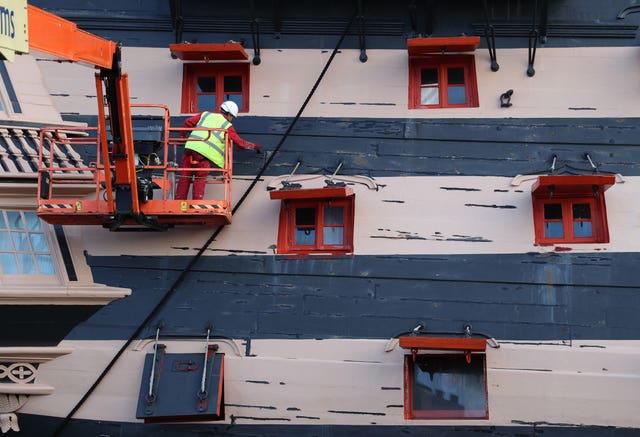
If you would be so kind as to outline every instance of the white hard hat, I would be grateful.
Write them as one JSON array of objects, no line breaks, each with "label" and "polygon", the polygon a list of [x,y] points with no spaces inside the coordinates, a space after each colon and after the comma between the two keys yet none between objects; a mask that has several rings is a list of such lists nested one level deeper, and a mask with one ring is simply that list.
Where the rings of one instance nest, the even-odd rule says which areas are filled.
[{"label": "white hard hat", "polygon": [[232,101],[227,101],[223,102],[220,108],[223,112],[230,113],[233,117],[237,117],[238,115],[238,107],[236,103]]}]

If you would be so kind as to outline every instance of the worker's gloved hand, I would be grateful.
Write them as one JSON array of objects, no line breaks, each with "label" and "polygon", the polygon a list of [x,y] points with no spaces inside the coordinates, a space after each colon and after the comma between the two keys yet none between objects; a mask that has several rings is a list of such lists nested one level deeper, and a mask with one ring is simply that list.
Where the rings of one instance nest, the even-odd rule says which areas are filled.
[{"label": "worker's gloved hand", "polygon": [[253,150],[255,150],[257,154],[260,154],[261,152],[261,145],[257,143],[253,143]]}]

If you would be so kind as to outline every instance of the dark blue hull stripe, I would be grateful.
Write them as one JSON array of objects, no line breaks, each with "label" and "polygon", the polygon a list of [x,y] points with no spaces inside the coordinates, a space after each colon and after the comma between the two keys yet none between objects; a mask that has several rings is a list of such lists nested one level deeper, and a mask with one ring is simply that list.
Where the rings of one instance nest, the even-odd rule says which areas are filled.
[{"label": "dark blue hull stripe", "polygon": [[[375,422],[368,426],[324,425],[271,425],[267,423],[259,423],[254,425],[218,424],[153,424],[125,423],[72,419],[58,437],[120,436],[125,437],[132,436],[141,437],[146,436],[179,437],[224,435],[222,436],[301,437],[360,437],[392,436],[465,437],[525,437],[630,437],[638,435],[638,429],[588,426],[564,426],[560,424],[525,424],[511,427],[481,426],[417,426],[410,423],[402,426],[376,426]],[[20,414],[19,421],[21,430],[20,437],[51,437],[63,419],[41,416]]]},{"label": "dark blue hull stripe", "polygon": [[[439,119],[303,118],[298,120],[288,139],[265,171],[264,177],[290,173],[302,156],[303,162],[296,173],[333,173],[337,162],[341,162],[340,175],[365,175],[373,177],[404,176],[494,176],[513,177],[517,175],[549,171],[555,154],[557,158],[556,168],[565,164],[589,174],[594,170],[584,155],[588,153],[600,172],[620,173],[625,176],[640,176],[640,148],[636,142],[640,132],[640,118],[590,118],[524,119],[520,118],[488,119]],[[257,174],[292,122],[292,118],[244,116],[234,122],[234,126],[243,137],[262,144],[266,153],[260,155],[241,149],[234,151],[234,176]],[[77,116],[67,119],[96,125],[96,117]],[[185,117],[174,117],[171,126],[180,126]],[[86,156],[84,161],[89,162],[96,157]],[[136,128],[141,131],[145,129],[143,125]]]},{"label": "dark blue hull stripe", "polygon": [[[637,272],[639,253],[576,254],[566,253],[536,254],[499,255],[351,256],[327,259],[292,260],[276,256],[226,256],[202,257],[148,327],[144,335],[152,335],[159,320],[163,321],[162,335],[201,337],[210,323],[215,326],[215,335],[252,339],[368,338],[385,339],[413,328],[422,321],[429,332],[460,332],[467,323],[472,329],[502,340],[640,340],[640,325],[636,322],[640,307],[640,285]],[[75,340],[121,340],[129,337],[165,294],[188,263],[189,257],[90,257],[89,261],[96,282],[132,289],[132,295],[109,305],[71,332],[67,338]]]}]

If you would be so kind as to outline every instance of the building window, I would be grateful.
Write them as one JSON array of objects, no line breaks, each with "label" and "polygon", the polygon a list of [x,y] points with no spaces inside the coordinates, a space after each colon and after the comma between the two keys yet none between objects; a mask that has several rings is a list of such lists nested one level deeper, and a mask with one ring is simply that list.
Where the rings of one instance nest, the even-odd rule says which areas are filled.
[{"label": "building window", "polygon": [[271,199],[282,199],[278,232],[277,253],[284,254],[337,253],[353,253],[354,195],[351,189],[342,187],[316,189],[275,191],[271,192]]},{"label": "building window", "polygon": [[409,420],[418,419],[488,419],[488,409],[485,354],[434,354],[405,355],[404,365],[405,369],[405,419]]},{"label": "building window", "polygon": [[0,214],[0,267],[4,278],[11,276],[17,277],[24,276],[49,276],[55,274],[54,263],[43,225],[35,212],[12,211],[2,210]]},{"label": "building window", "polygon": [[409,59],[409,109],[437,108],[478,107],[478,97],[475,66],[475,60],[473,55],[428,55]]},{"label": "building window", "polygon": [[238,105],[240,112],[245,113],[249,111],[249,63],[186,63],[183,68],[182,104],[181,109],[183,113],[195,113],[200,111],[217,109],[224,101],[231,100]]},{"label": "building window", "polygon": [[541,245],[547,245],[561,243],[608,243],[609,239],[604,192],[607,188],[615,183],[615,176],[550,176],[540,177],[532,189],[535,236],[535,243]]},{"label": "building window", "polygon": [[[591,211],[595,211],[596,207],[594,200],[589,198],[580,200],[566,199],[549,202],[542,202],[542,219],[543,225],[542,240],[561,240],[565,241],[574,240],[579,243],[581,239],[585,242],[596,242],[600,240],[594,231],[592,216]],[[601,225],[595,228],[601,230]]]}]

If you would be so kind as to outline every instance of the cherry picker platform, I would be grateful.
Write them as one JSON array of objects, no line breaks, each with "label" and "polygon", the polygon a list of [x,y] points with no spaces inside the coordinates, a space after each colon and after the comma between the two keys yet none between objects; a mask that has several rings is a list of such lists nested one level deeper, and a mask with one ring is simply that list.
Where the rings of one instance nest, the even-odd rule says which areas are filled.
[{"label": "cherry picker platform", "polygon": [[[121,71],[121,48],[119,44],[80,30],[74,23],[28,4],[29,48],[52,55],[61,60],[88,64],[99,70],[95,75],[98,108],[97,127],[41,127],[38,178],[38,216],[49,223],[63,225],[101,225],[112,230],[119,230],[130,226],[161,230],[178,225],[226,225],[231,223],[232,145],[227,137],[225,148],[225,167],[208,169],[207,182],[219,188],[214,189],[216,200],[177,200],[173,198],[174,183],[180,172],[190,170],[178,166],[179,149],[185,144],[188,133],[185,128],[171,128],[169,109],[163,105],[130,104],[128,75]],[[161,111],[159,137],[153,141],[134,138],[132,110],[149,111]],[[85,167],[66,166],[54,158],[70,148],[84,156]],[[79,198],[69,197],[67,187],[76,184],[90,186],[92,194]]]}]

